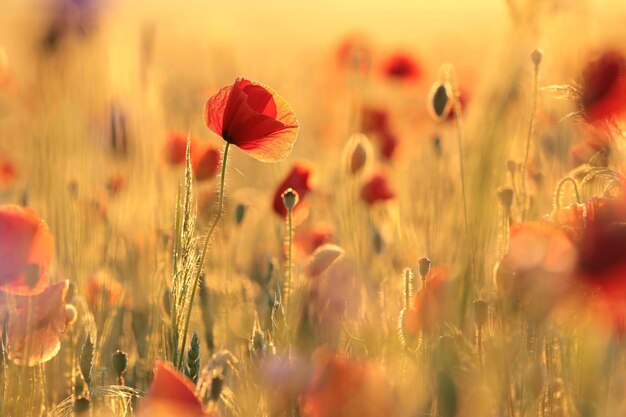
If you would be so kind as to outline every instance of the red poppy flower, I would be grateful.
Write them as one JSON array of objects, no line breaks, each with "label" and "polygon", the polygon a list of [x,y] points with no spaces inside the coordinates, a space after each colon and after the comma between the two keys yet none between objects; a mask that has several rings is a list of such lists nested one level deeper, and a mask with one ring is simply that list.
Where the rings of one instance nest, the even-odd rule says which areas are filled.
[{"label": "red poppy flower", "polygon": [[372,176],[361,188],[361,199],[371,205],[379,202],[383,202],[395,198],[395,194],[388,181],[386,174],[380,170]]},{"label": "red poppy flower", "polygon": [[208,128],[228,142],[238,147],[257,160],[265,162],[271,162],[283,160],[289,155],[297,136],[299,126],[296,118],[288,103],[267,86],[241,78],[237,78],[233,85],[222,88],[218,93],[207,100],[204,111],[205,122]]},{"label": "red poppy flower", "polygon": [[126,175],[119,173],[114,174],[110,175],[106,182],[106,187],[110,195],[113,196],[118,194],[125,188],[127,181]]},{"label": "red poppy flower", "polygon": [[313,372],[308,388],[301,398],[300,403],[300,409],[302,417],[350,417],[354,416],[367,417],[384,417],[393,415],[392,397],[390,387],[382,371],[375,366],[364,361],[353,359],[333,353],[325,349],[321,349],[315,352],[313,359]]},{"label": "red poppy flower", "polygon": [[414,294],[413,304],[404,311],[402,318],[402,331],[405,338],[415,339],[422,331],[426,333],[432,333],[450,317],[449,308],[449,285],[451,281],[449,277],[449,269],[445,266],[435,266],[430,271],[426,279],[424,288],[422,288]]},{"label": "red poppy flower", "polygon": [[386,77],[393,79],[404,81],[411,81],[420,77],[422,72],[420,67],[417,62],[410,55],[403,53],[397,53],[390,56],[383,64],[383,72]]},{"label": "red poppy flower", "polygon": [[370,67],[372,59],[371,49],[368,41],[364,36],[356,34],[345,39],[339,46],[337,50],[337,61],[340,67],[347,70],[362,74],[366,74]]},{"label": "red poppy flower", "polygon": [[[169,134],[164,147],[164,155],[167,163],[171,165],[180,165],[185,163],[186,155],[186,150],[188,135],[178,132],[173,132]],[[195,148],[196,139],[192,137],[190,138],[191,144],[191,149]]]},{"label": "red poppy flower", "polygon": [[88,279],[86,290],[86,299],[88,304],[92,311],[96,311],[98,309],[109,309],[117,306],[121,301],[124,294],[124,288],[122,284],[105,271],[99,271]]},{"label": "red poppy flower", "polygon": [[571,287],[573,274],[577,259],[577,250],[565,233],[549,223],[543,222],[525,222],[511,226],[508,251],[500,263],[497,276],[499,288],[507,295],[512,297],[513,304],[533,317],[538,318],[544,317],[554,305]]},{"label": "red poppy flower", "polygon": [[379,144],[379,150],[382,157],[387,160],[391,160],[393,157],[399,143],[397,136],[388,129],[386,129],[375,136],[377,137]]},{"label": "red poppy flower", "polygon": [[157,360],[155,365],[153,381],[147,393],[138,410],[138,416],[149,417],[153,416],[166,417],[177,417],[181,416],[198,417],[207,417],[212,416],[217,417],[217,414],[206,412],[200,400],[195,393],[195,388],[191,381],[171,365],[163,361]]},{"label": "red poppy flower", "polygon": [[8,161],[0,161],[0,186],[5,186],[9,185],[14,182],[17,176],[17,172],[16,168],[14,164]]},{"label": "red poppy flower", "polygon": [[587,65],[582,74],[581,87],[581,105],[586,119],[591,122],[596,122],[620,116],[626,112],[626,58],[621,52],[610,50],[604,52],[601,56]]},{"label": "red poppy flower", "polygon": [[323,244],[332,242],[335,230],[332,224],[325,222],[320,222],[308,227],[302,227],[297,230],[294,237],[294,242],[299,249],[306,254],[310,254]]},{"label": "red poppy flower", "polygon": [[623,333],[626,327],[626,250],[626,195],[618,198],[595,198],[583,204],[573,204],[554,213],[549,219],[567,234],[578,250],[578,258],[575,271],[575,276],[584,293],[597,295],[597,302],[591,307],[599,307],[609,313],[615,328]]},{"label": "red poppy flower", "polygon": [[46,286],[48,265],[51,261],[53,250],[53,238],[46,225],[43,221],[33,210],[15,205],[0,206],[0,289],[17,294],[31,294],[41,292]]},{"label": "red poppy flower", "polygon": [[[62,336],[66,327],[67,322],[65,304],[65,298],[69,284],[67,280],[49,286],[40,294],[25,296],[3,294],[3,301],[8,307],[8,317],[7,350],[8,357],[17,364],[32,366],[43,363],[53,358],[59,352]],[[7,302],[7,297],[13,298]]]},{"label": "red poppy flower", "polygon": [[362,112],[361,119],[362,131],[367,134],[371,133],[375,133],[387,130],[389,126],[389,115],[387,111],[383,109],[365,107]]},{"label": "red poppy flower", "polygon": [[202,144],[196,143],[191,149],[191,160],[194,177],[196,180],[201,181],[207,180],[212,178],[219,172],[220,168],[221,155],[219,149],[210,144]]},{"label": "red poppy flower", "polygon": [[289,188],[291,188],[297,192],[299,197],[299,203],[294,207],[294,212],[301,210],[305,205],[305,198],[308,193],[314,189],[313,180],[313,171],[312,167],[308,162],[300,161],[295,163],[291,170],[285,178],[276,189],[273,199],[273,209],[283,220],[287,215],[287,210],[283,202],[282,196],[283,192]]}]

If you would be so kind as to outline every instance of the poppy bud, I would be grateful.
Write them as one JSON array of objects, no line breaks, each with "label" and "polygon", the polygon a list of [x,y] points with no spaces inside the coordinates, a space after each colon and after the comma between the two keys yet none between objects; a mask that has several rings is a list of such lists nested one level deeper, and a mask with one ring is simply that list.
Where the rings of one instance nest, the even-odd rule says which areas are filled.
[{"label": "poppy bud", "polygon": [[171,300],[170,302],[171,296],[171,290],[168,288],[166,288],[163,293],[162,300],[162,305],[167,315],[168,314],[169,316],[171,309]]},{"label": "poppy bud", "polygon": [[510,210],[511,209],[514,197],[514,192],[512,188],[508,187],[502,187],[498,190],[497,194],[501,204],[506,210]]},{"label": "poppy bud", "polygon": [[426,278],[430,270],[431,264],[431,262],[429,258],[425,257],[421,258],[418,262],[420,275],[423,280]]},{"label": "poppy bud", "polygon": [[449,85],[447,83],[437,82],[430,88],[427,106],[433,118],[437,121],[444,120],[450,112],[453,104],[454,96],[450,89]]},{"label": "poppy bud", "polygon": [[542,49],[536,48],[531,54],[530,56],[532,61],[535,66],[537,66],[541,63],[543,55]]},{"label": "poppy bud", "polygon": [[367,162],[368,156],[369,143],[367,137],[362,133],[355,133],[350,138],[345,148],[347,164],[349,172],[354,175],[360,172]]},{"label": "poppy bud", "polygon": [[125,373],[127,365],[127,355],[125,351],[117,350],[112,356],[112,367],[118,378],[121,378],[124,373]]},{"label": "poppy bud", "polygon": [[286,189],[281,195],[283,202],[284,205],[288,211],[291,211],[296,206],[299,201],[299,196],[297,192],[293,189],[291,188]]},{"label": "poppy bud", "polygon": [[515,174],[517,170],[517,164],[516,162],[512,160],[508,160],[507,163],[507,169],[509,172],[511,176],[515,176]]},{"label": "poppy bud", "polygon": [[235,209],[235,217],[236,225],[240,225],[243,221],[246,211],[246,206],[240,203],[239,205],[238,203]]},{"label": "poppy bud", "polygon": [[66,304],[65,308],[65,312],[67,325],[71,325],[75,323],[77,319],[77,314],[78,316],[77,310],[75,306],[71,304]]},{"label": "poppy bud", "polygon": [[478,299],[473,302],[474,310],[474,316],[475,322],[477,327],[482,328],[488,320],[488,303],[484,300]]},{"label": "poppy bud", "polygon": [[328,269],[337,259],[344,255],[345,251],[339,246],[329,243],[318,247],[312,255],[307,268],[307,272],[310,277],[318,276]]},{"label": "poppy bud", "polygon": [[216,403],[219,399],[223,388],[224,382],[224,378],[220,375],[216,375],[211,379],[210,394],[210,399]]}]

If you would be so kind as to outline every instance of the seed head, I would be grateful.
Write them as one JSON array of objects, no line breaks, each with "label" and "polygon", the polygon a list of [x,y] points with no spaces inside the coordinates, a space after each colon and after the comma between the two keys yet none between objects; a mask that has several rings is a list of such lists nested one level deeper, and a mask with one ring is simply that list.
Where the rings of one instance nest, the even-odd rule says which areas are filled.
[{"label": "seed head", "polygon": [[429,272],[430,271],[431,263],[430,259],[426,257],[423,258],[422,258],[418,261],[419,271],[420,275],[422,279],[425,279]]},{"label": "seed head", "polygon": [[533,63],[536,67],[539,66],[542,60],[543,54],[542,50],[538,48],[536,48],[531,54],[530,56]]},{"label": "seed head", "polygon": [[512,207],[514,196],[514,192],[512,188],[510,187],[502,187],[498,190],[497,194],[501,204],[504,208],[508,210]]},{"label": "seed head", "polygon": [[299,200],[299,196],[297,192],[293,189],[291,188],[286,189],[281,195],[285,208],[289,211],[293,210],[294,207],[298,204]]}]

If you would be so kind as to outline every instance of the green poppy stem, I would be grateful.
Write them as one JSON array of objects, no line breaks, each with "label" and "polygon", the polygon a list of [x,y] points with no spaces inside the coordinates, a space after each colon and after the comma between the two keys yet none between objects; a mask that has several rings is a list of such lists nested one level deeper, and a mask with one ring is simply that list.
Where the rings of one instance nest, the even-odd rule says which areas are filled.
[{"label": "green poppy stem", "polygon": [[188,329],[194,300],[197,288],[200,281],[200,277],[202,273],[204,263],[210,240],[221,218],[224,206],[224,197],[226,170],[230,143],[226,142],[223,153],[221,173],[219,192],[218,209],[216,216],[210,226],[205,238],[198,265],[199,265],[198,271],[194,281],[188,305],[188,309],[186,313],[185,320],[184,330],[182,334],[183,339],[177,365],[178,369],[182,369]]}]

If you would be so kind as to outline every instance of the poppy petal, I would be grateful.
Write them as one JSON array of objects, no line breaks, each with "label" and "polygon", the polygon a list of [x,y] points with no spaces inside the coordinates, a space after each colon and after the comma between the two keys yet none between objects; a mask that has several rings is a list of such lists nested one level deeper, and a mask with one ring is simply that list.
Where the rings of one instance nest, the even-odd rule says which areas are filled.
[{"label": "poppy petal", "polygon": [[9,359],[16,363],[31,366],[43,363],[53,358],[59,352],[62,336],[66,327],[65,299],[69,284],[67,280],[48,286],[41,294],[29,296],[16,296],[8,300],[9,310],[7,341],[7,352]]}]

